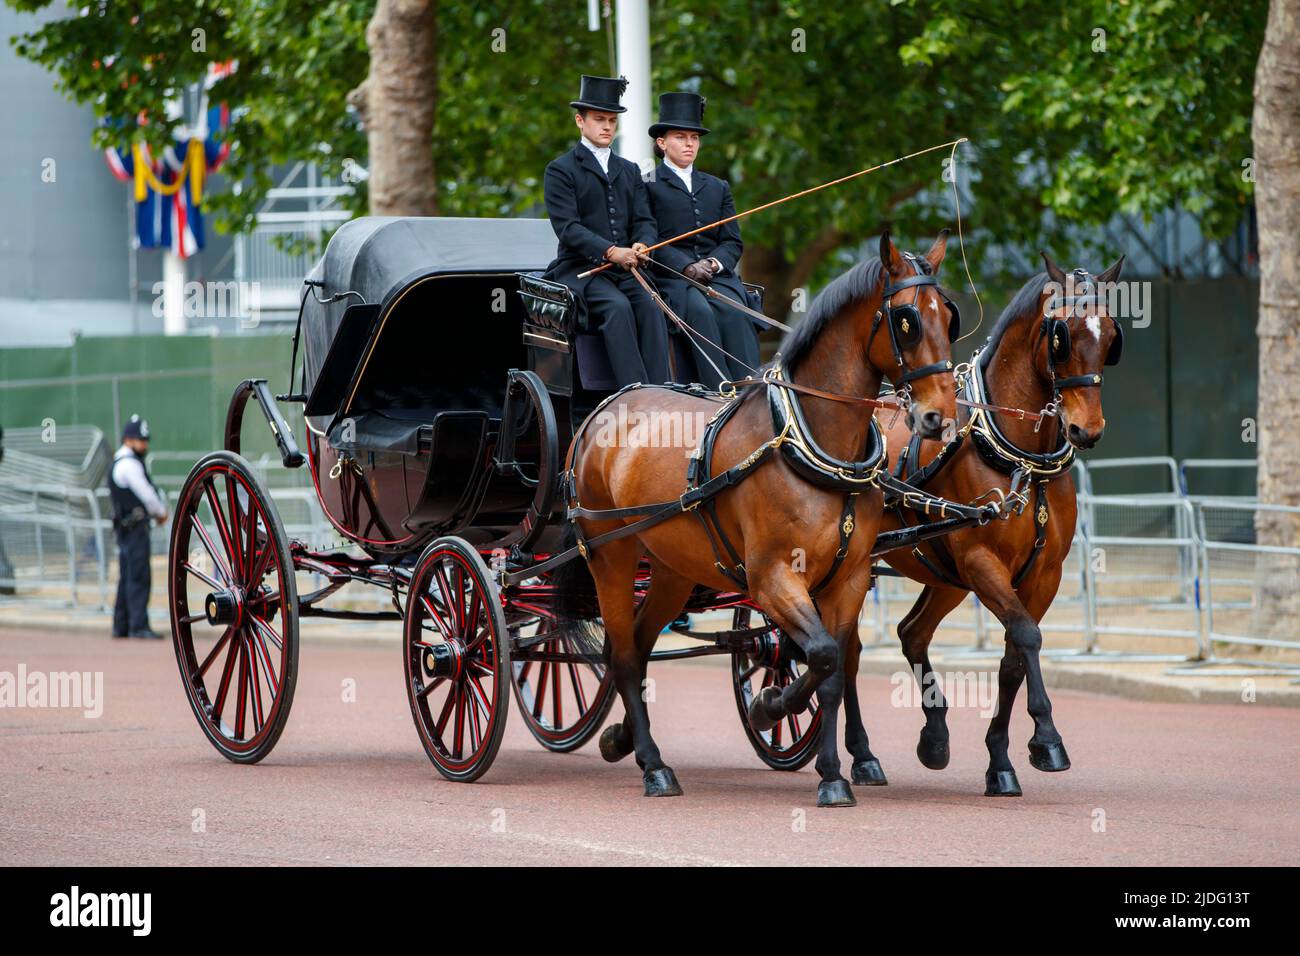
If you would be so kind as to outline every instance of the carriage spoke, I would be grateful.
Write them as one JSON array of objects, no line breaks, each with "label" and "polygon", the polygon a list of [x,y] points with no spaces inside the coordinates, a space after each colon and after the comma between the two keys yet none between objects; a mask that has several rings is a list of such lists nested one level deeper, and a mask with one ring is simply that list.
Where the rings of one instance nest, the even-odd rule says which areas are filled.
[{"label": "carriage spoke", "polygon": [[[258,518],[257,509],[254,503],[250,498],[248,514],[248,525],[245,531],[246,537],[246,558],[245,565],[249,573],[245,586],[250,589],[256,586],[259,578],[255,577],[258,562],[257,537]],[[269,547],[261,553],[269,553]]]},{"label": "carriage spoke", "polygon": [[260,657],[255,653],[255,658],[259,658],[264,666],[269,689],[276,695],[279,691],[279,679],[275,672],[269,651],[261,634],[255,630],[252,636],[255,640],[254,647],[256,651],[260,651]]},{"label": "carriage spoke", "polygon": [[244,560],[244,554],[241,536],[242,527],[240,519],[237,484],[233,477],[227,475],[226,480],[226,495],[229,511],[229,525],[232,560],[237,574],[241,581],[246,567]]},{"label": "carriage spoke", "polygon": [[[476,752],[480,745],[482,737],[482,727],[480,723],[480,708],[486,714],[489,710],[485,699],[481,703],[479,697],[475,692],[476,688],[475,678],[471,677],[465,681],[465,688],[469,703],[469,724],[471,753]],[[482,688],[477,688],[480,692]]]},{"label": "carriage spoke", "polygon": [[230,573],[229,580],[234,581],[238,575],[237,563],[239,559],[238,550],[235,548],[227,522],[211,479],[209,478],[204,485],[204,492],[227,553],[233,562],[227,569]]},{"label": "carriage spoke", "polygon": [[183,624],[191,624],[206,620],[206,615],[201,613],[196,614],[184,615],[178,620]]},{"label": "carriage spoke", "polygon": [[553,697],[553,726],[558,729],[564,726],[561,687],[562,677],[561,665],[557,662],[552,664],[553,673],[552,677]]},{"label": "carriage spoke", "polygon": [[446,681],[446,677],[436,677],[429,683],[425,685],[416,692],[416,697],[422,699],[426,697],[435,689]]},{"label": "carriage spoke", "polygon": [[[253,717],[254,726],[253,731],[254,736],[260,733],[264,720],[264,716],[261,687],[260,669],[255,644],[251,651],[250,681],[252,689]],[[272,689],[268,680],[268,692]]]},{"label": "carriage spoke", "polygon": [[249,618],[253,624],[255,629],[266,635],[277,648],[277,650],[283,650],[283,643],[279,635],[268,623],[257,616],[250,613]]},{"label": "carriage spoke", "polygon": [[239,639],[236,645],[239,657],[238,676],[237,708],[235,716],[235,737],[239,739],[245,739],[245,714],[247,707],[248,685],[247,649],[245,640]]},{"label": "carriage spoke", "polygon": [[586,695],[580,677],[580,673],[576,664],[570,662],[567,666],[570,674],[570,678],[573,684],[575,698],[580,714],[586,713],[588,709],[588,705]]},{"label": "carriage spoke", "polygon": [[213,717],[217,720],[221,719],[232,673],[239,644],[236,633],[232,629],[227,632],[227,636],[231,638],[226,659],[219,685],[217,698],[213,705]]},{"label": "carriage spoke", "polygon": [[463,752],[465,723],[464,688],[457,682],[454,686],[456,703],[455,712],[454,749],[453,756],[459,760]]},{"label": "carriage spoke", "polygon": [[265,547],[257,554],[252,564],[252,570],[249,577],[247,587],[250,591],[258,587],[266,577],[269,570],[274,566],[278,569],[278,563],[273,562],[274,550],[270,541],[268,540]]},{"label": "carriage spoke", "polygon": [[536,720],[541,721],[550,672],[550,668],[544,661],[539,673],[537,690],[535,690],[532,714]]},{"label": "carriage spoke", "polygon": [[[216,548],[196,511],[190,514],[191,523],[213,563],[215,571],[225,579],[227,583],[232,582],[232,576],[229,568],[223,558],[218,556]],[[190,569],[213,587],[219,589],[227,585],[217,584],[214,580],[187,562],[186,567]]]},{"label": "carriage spoke", "polygon": [[454,599],[451,585],[440,565],[435,565],[433,570],[435,579],[442,597],[442,606],[446,612],[448,628],[444,633],[447,638],[459,637],[461,633],[460,609]]},{"label": "carriage spoke", "polygon": [[[442,743],[442,737],[449,718],[452,714],[457,695],[456,687],[453,683],[439,716],[435,724],[435,734]],[[437,681],[430,687],[437,686]]]},{"label": "carriage spoke", "polygon": [[208,669],[222,648],[231,637],[233,633],[233,629],[228,626],[223,635],[210,652],[198,669],[192,676],[201,679]]},{"label": "carriage spoke", "polygon": [[420,599],[423,606],[434,622],[435,626],[445,639],[451,639],[453,636],[452,632],[427,596],[421,594]]}]

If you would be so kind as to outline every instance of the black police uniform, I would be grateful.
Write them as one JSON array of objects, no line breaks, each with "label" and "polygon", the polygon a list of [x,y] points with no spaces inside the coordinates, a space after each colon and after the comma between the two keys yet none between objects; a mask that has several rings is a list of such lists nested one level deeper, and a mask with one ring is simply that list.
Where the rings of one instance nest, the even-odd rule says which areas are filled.
[{"label": "black police uniform", "polygon": [[[113,525],[119,549],[119,577],[113,622],[113,635],[119,637],[150,634],[147,611],[151,582],[150,559],[150,517],[142,501],[129,487],[118,486],[110,469],[109,488],[113,511]],[[131,455],[139,459],[147,481],[153,484],[143,460],[135,451],[129,451]]]},{"label": "black police uniform", "polygon": [[[612,368],[620,386],[637,382],[658,383],[669,381],[666,319],[632,275],[618,266],[582,280],[578,274],[607,263],[603,255],[610,246],[630,247],[636,242],[653,243],[656,228],[648,207],[645,187],[638,165],[610,152],[607,175],[590,149],[581,143],[546,166],[544,192],[547,213],[559,241],[556,259],[548,267],[546,277],[572,288],[579,303],[580,322],[601,332]],[[625,111],[617,102],[626,80],[583,76],[581,97],[571,106],[613,112]]]}]

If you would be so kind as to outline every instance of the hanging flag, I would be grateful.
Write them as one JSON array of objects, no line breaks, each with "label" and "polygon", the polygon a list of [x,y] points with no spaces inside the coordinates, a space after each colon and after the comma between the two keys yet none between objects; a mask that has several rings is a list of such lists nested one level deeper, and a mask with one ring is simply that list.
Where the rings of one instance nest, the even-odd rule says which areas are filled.
[{"label": "hanging flag", "polygon": [[110,147],[105,150],[105,159],[112,174],[121,181],[132,183],[136,214],[135,242],[139,248],[166,248],[184,260],[202,249],[205,243],[202,203],[207,176],[219,170],[229,156],[230,146],[225,137],[229,124],[229,109],[225,103],[208,107],[206,92],[213,82],[231,71],[233,64],[212,64],[205,82],[198,126],[168,146],[159,157],[154,157],[146,143],[138,140],[126,148]]}]

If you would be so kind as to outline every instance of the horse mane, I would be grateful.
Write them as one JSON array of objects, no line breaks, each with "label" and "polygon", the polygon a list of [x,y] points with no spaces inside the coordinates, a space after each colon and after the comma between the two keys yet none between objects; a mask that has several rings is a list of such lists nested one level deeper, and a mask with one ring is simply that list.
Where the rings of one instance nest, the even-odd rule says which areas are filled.
[{"label": "horse mane", "polygon": [[783,340],[778,351],[787,369],[793,369],[810,351],[815,342],[833,318],[850,305],[868,297],[882,285],[883,264],[878,257],[873,257],[855,265],[832,281],[819,292],[805,317]]},{"label": "horse mane", "polygon": [[1037,317],[1041,295],[1049,277],[1045,271],[1030,278],[1016,294],[1001,313],[988,338],[980,359],[981,368],[986,366],[997,349],[1001,339],[1008,328],[1031,312]]}]

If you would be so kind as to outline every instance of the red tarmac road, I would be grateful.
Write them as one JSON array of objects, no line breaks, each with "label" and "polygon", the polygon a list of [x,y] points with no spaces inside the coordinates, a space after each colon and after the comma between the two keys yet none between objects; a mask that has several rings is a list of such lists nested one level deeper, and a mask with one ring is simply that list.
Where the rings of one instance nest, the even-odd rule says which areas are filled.
[{"label": "red tarmac road", "polygon": [[[815,808],[816,774],[809,768],[794,774],[769,771],[753,755],[739,725],[726,670],[713,661],[660,664],[652,713],[658,744],[687,792],[681,799],[645,800],[635,763],[605,764],[593,744],[567,757],[543,752],[514,715],[500,753],[486,777],[474,785],[444,783],[428,762],[415,735],[403,689],[398,645],[344,647],[305,641],[293,714],[276,751],[258,766],[236,766],[219,757],[202,735],[181,690],[170,642],[119,641],[78,633],[0,629],[0,672],[103,671],[104,711],[97,720],[68,709],[0,709],[0,865],[409,864],[1010,864],[1155,865],[1293,864],[1300,854],[1300,737],[1296,711],[1249,704],[1229,706],[1132,702],[1058,690],[1054,712],[1075,767],[1051,776],[1030,769],[1024,745],[1032,730],[1020,698],[1012,725],[1013,755],[1025,796],[1017,800],[983,798],[985,721],[976,708],[950,710],[953,760],[945,772],[925,770],[914,755],[920,710],[891,707],[888,678],[861,677],[868,731],[891,785],[857,789],[858,807],[831,811]],[[356,703],[342,702],[342,683],[356,680]]]}]

